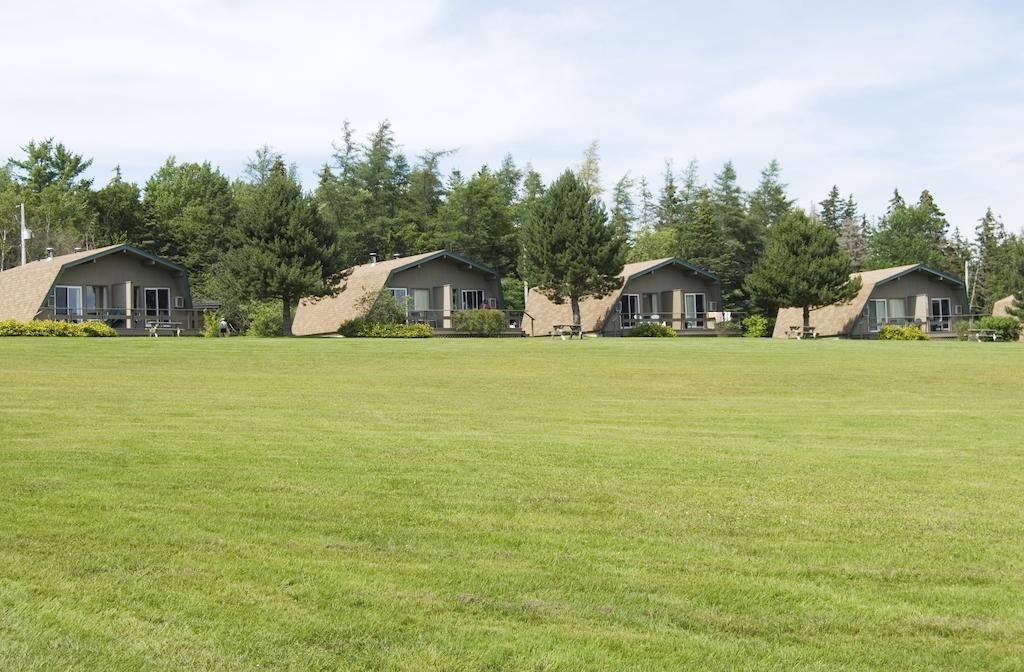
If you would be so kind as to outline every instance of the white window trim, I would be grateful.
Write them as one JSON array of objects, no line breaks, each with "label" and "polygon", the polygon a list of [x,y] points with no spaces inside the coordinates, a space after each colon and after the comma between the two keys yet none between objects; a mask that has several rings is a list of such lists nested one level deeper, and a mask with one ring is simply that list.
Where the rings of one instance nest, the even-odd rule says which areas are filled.
[{"label": "white window trim", "polygon": [[159,320],[163,317],[160,313],[159,302],[159,297],[157,300],[157,307],[154,309],[157,315],[148,315],[149,310],[146,305],[146,296],[149,291],[154,291],[158,292],[166,290],[168,299],[167,306],[168,304],[166,319],[170,320],[171,310],[171,287],[143,287],[142,298],[143,303],[142,308],[142,313],[146,319],[153,317]]},{"label": "white window trim", "polygon": [[[883,325],[888,321],[888,299],[878,298],[874,299],[869,299],[866,308],[868,312],[869,329],[869,333],[878,333]],[[885,315],[880,320],[878,318],[879,313],[877,307],[875,313],[876,319],[873,325],[871,322],[871,313],[870,308],[872,304],[876,305],[880,304],[883,306]]]},{"label": "white window trim", "polygon": [[[696,323],[694,328],[703,328],[706,324],[708,309],[708,305],[706,293],[689,292],[683,294],[683,322],[685,327],[686,320],[691,319]],[[697,311],[696,298],[694,298],[694,315],[691,317],[687,315],[686,310],[687,297],[694,297],[701,296],[704,309],[703,311]]]},{"label": "white window trim", "polygon": [[466,298],[468,294],[478,294],[480,299],[478,304],[478,308],[482,308],[485,304],[486,298],[485,293],[483,289],[461,289],[460,298],[461,300],[460,305],[463,310],[468,310]]},{"label": "white window trim", "polygon": [[[623,329],[632,329],[642,307],[641,296],[639,293],[622,293],[619,298],[618,305],[620,316],[620,323]],[[635,301],[636,312],[622,312],[622,300],[630,297],[634,297]],[[622,323],[623,318],[630,323],[627,325]]]},{"label": "white window trim", "polygon": [[[56,289],[77,290],[79,301],[76,313],[66,312],[62,315],[69,316],[73,315],[79,318],[84,317],[85,303],[84,290],[83,286],[55,285],[51,295],[51,299],[53,314],[57,316]],[[70,308],[67,304],[63,310],[70,311]]]}]

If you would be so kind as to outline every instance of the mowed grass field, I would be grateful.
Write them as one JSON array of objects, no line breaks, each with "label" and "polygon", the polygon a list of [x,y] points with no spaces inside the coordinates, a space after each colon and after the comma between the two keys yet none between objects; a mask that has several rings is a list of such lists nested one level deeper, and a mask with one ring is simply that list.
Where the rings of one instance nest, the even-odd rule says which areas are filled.
[{"label": "mowed grass field", "polygon": [[1022,670],[1024,664],[1024,344],[793,342],[739,339],[467,340],[7,339],[0,348],[0,670]]}]

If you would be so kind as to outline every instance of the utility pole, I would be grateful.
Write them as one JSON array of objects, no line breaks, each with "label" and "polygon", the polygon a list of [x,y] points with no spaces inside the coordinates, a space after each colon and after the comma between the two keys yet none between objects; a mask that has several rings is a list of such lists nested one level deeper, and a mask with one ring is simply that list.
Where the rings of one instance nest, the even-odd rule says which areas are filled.
[{"label": "utility pole", "polygon": [[24,203],[20,203],[20,240],[21,264],[23,267],[26,263],[26,241],[31,238],[32,232],[26,227],[25,216],[25,208]]}]

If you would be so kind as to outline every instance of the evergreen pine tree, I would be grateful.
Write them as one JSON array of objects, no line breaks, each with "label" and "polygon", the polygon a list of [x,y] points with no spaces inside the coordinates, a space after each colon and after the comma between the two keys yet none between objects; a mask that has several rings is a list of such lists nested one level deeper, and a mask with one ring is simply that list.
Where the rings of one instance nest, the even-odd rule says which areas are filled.
[{"label": "evergreen pine tree", "polygon": [[786,184],[781,182],[780,176],[781,170],[777,160],[773,159],[761,174],[761,180],[758,186],[749,196],[748,218],[752,229],[757,231],[759,236],[766,237],[771,228],[793,207],[794,201],[786,196]]},{"label": "evergreen pine tree", "polygon": [[679,231],[681,227],[680,214],[681,203],[675,179],[672,162],[669,160],[665,162],[664,181],[657,205],[657,221],[655,228],[659,230],[667,230]]},{"label": "evergreen pine tree", "polygon": [[843,222],[843,215],[844,203],[840,195],[838,188],[834,185],[826,198],[820,204],[821,208],[820,213],[821,223],[828,228],[835,232],[838,232]]},{"label": "evergreen pine tree", "polygon": [[227,289],[240,299],[281,300],[284,336],[291,333],[291,309],[302,297],[327,295],[332,292],[331,279],[341,268],[341,257],[333,229],[322,220],[312,199],[303,195],[300,186],[288,175],[283,163],[278,160],[262,184],[255,187],[251,197],[244,202],[228,233],[228,239],[232,247],[224,256],[221,265],[221,281]]},{"label": "evergreen pine tree", "polygon": [[529,284],[556,303],[571,302],[574,323],[580,324],[580,299],[589,296],[601,297],[621,286],[621,272],[626,253],[626,240],[610,226],[604,207],[585,184],[571,171],[566,171],[550,187],[529,212],[521,232],[523,254],[520,268],[524,278]]},{"label": "evergreen pine tree", "polygon": [[766,309],[795,306],[803,309],[803,326],[810,327],[810,309],[817,307],[851,300],[859,290],[861,283],[859,278],[851,279],[850,259],[839,247],[835,233],[821,224],[811,221],[802,211],[792,211],[774,228],[763,256],[746,281],[747,289],[758,305]]},{"label": "evergreen pine tree", "polygon": [[614,186],[612,196],[611,226],[617,231],[628,241],[633,241],[638,216],[632,194],[635,184],[628,171]]},{"label": "evergreen pine tree", "polygon": [[738,185],[736,173],[731,162],[727,162],[715,177],[711,190],[711,205],[717,231],[724,241],[718,256],[720,268],[716,270],[722,281],[724,302],[734,307],[743,308],[746,299],[743,289],[743,280],[756,264],[764,246],[764,232],[755,223],[748,219],[742,191]]},{"label": "evergreen pine tree", "polygon": [[679,243],[681,258],[699,265],[721,276],[730,270],[732,244],[723,239],[723,233],[715,217],[714,204],[710,192],[706,189],[698,194],[693,223],[684,230]]}]

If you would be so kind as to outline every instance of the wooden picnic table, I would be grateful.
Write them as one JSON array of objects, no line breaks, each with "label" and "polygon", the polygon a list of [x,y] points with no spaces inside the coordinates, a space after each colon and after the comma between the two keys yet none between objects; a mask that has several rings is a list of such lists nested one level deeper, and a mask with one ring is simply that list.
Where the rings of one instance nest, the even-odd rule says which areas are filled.
[{"label": "wooden picnic table", "polygon": [[809,338],[816,339],[817,333],[815,327],[805,327],[802,325],[793,325],[788,328],[787,338],[794,339],[798,339]]},{"label": "wooden picnic table", "polygon": [[1000,335],[993,329],[968,329],[968,338],[979,342],[984,341],[990,341],[994,342],[1000,340]]},{"label": "wooden picnic table", "polygon": [[159,330],[173,331],[175,336],[180,337],[182,322],[147,322],[146,324],[150,337],[159,337]]},{"label": "wooden picnic table", "polygon": [[560,336],[562,340],[571,339],[575,336],[578,336],[582,341],[582,326],[578,324],[557,324],[553,326],[552,337]]}]

